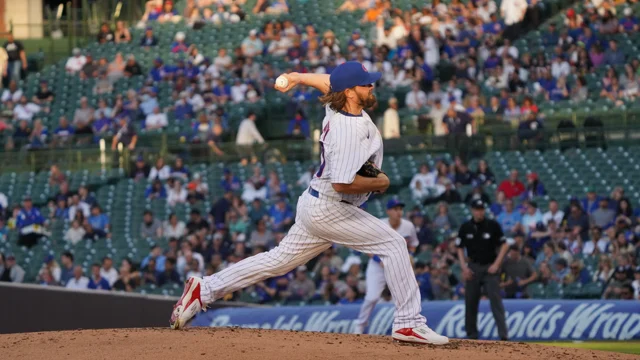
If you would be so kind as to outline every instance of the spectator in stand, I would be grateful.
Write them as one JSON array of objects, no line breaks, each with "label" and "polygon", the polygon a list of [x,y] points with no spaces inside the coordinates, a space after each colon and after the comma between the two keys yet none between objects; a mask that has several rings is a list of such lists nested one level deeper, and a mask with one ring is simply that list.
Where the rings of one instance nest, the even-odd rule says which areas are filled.
[{"label": "spectator in stand", "polygon": [[109,216],[103,213],[99,205],[94,205],[91,209],[91,216],[89,216],[88,221],[92,228],[94,233],[101,238],[110,237],[110,230],[111,226]]},{"label": "spectator in stand", "polygon": [[171,208],[178,204],[182,204],[186,202],[187,192],[183,186],[181,181],[179,179],[175,179],[172,186],[170,186],[167,195],[167,203]]},{"label": "spectator in stand", "polygon": [[522,230],[524,231],[525,235],[529,235],[537,229],[537,225],[543,222],[542,214],[534,201],[527,201],[525,206],[525,212],[521,219]]},{"label": "spectator in stand", "polygon": [[138,136],[135,128],[131,122],[130,123],[126,115],[120,115],[118,118],[118,124],[119,126],[115,136],[113,137],[111,149],[116,150],[119,143],[124,144],[122,145],[131,151],[135,149],[138,140]]},{"label": "spectator in stand", "polygon": [[23,92],[22,90],[18,88],[17,83],[14,79],[8,83],[9,84],[8,88],[3,91],[1,99],[2,103],[6,104],[9,102],[17,103],[22,97],[23,96]]},{"label": "spectator in stand", "polygon": [[48,112],[48,106],[54,99],[54,94],[48,87],[47,81],[44,80],[40,81],[40,86],[37,92],[32,98],[32,102],[38,105],[43,107],[43,111]]},{"label": "spectator in stand", "polygon": [[[61,256],[61,260],[62,266],[61,265],[60,284],[61,286],[65,287],[70,279],[75,275],[73,274],[74,268],[74,257],[72,253],[66,250]],[[1,270],[0,273],[1,275]]]},{"label": "spectator in stand", "polygon": [[128,55],[126,64],[124,68],[124,76],[128,78],[135,76],[138,76],[142,74],[142,69],[140,66],[137,62],[134,55],[130,54],[131,55]]},{"label": "spectator in stand", "polygon": [[171,22],[175,23],[179,22],[182,18],[174,8],[173,0],[166,0],[162,6],[162,10],[158,16],[156,20],[160,23],[166,23]]},{"label": "spectator in stand", "polygon": [[502,181],[498,188],[498,191],[502,191],[506,197],[510,199],[519,196],[525,192],[525,186],[518,179],[518,175],[519,175],[516,169],[511,170],[509,178]]},{"label": "spectator in stand", "polygon": [[259,55],[261,55],[264,49],[264,45],[261,39],[257,37],[257,30],[253,29],[249,31],[249,36],[243,40],[242,45],[242,51],[244,56],[249,57],[253,57]]},{"label": "spectator in stand", "polygon": [[501,226],[504,233],[508,235],[512,235],[516,233],[520,230],[522,220],[522,216],[519,211],[514,209],[513,199],[507,198],[504,203],[504,209],[497,217],[497,221]]},{"label": "spectator in stand", "polygon": [[598,208],[601,198],[592,187],[588,187],[586,191],[586,197],[582,199],[581,204],[583,210],[589,215]]},{"label": "spectator in stand", "polygon": [[508,256],[503,266],[505,280],[501,282],[500,286],[505,292],[505,298],[523,298],[527,297],[526,288],[529,284],[537,280],[537,273],[533,267],[533,264],[528,260],[522,257],[520,250],[516,245],[511,245]]},{"label": "spectator in stand", "polygon": [[495,183],[495,177],[493,173],[484,159],[480,159],[478,163],[476,171],[474,175],[474,180],[478,182],[483,185],[490,185]]},{"label": "spectator in stand", "polygon": [[88,284],[88,289],[101,290],[110,291],[111,287],[107,279],[103,278],[101,274],[101,268],[99,264],[95,263],[91,266],[92,275]]},{"label": "spectator in stand", "polygon": [[115,42],[118,43],[130,43],[132,39],[132,37],[129,30],[125,25],[123,21],[117,21],[116,24],[116,29],[114,34]]},{"label": "spectator in stand", "polygon": [[18,245],[28,247],[26,248],[31,248],[36,245],[38,241],[43,235],[43,228],[45,220],[37,208],[33,207],[31,196],[26,195],[23,199],[23,205],[19,212],[17,219],[16,226],[19,231]]},{"label": "spectator in stand", "polygon": [[163,232],[164,236],[168,238],[172,238],[181,239],[186,233],[186,227],[184,222],[179,220],[176,214],[173,213],[169,215],[168,221],[164,225]]},{"label": "spectator in stand", "polygon": [[314,294],[316,290],[315,285],[313,281],[307,277],[307,270],[306,266],[302,265],[297,268],[295,273],[295,277],[289,284],[287,291],[289,295],[287,300],[292,301],[305,301],[311,298]]},{"label": "spectator in stand", "polygon": [[522,195],[523,200],[528,200],[537,197],[546,195],[546,191],[541,181],[540,181],[537,173],[530,173],[526,175],[527,179],[527,183],[525,191]]},{"label": "spectator in stand", "polygon": [[105,256],[102,261],[102,266],[100,269],[100,276],[105,279],[108,283],[111,288],[119,277],[118,272],[113,266],[113,261],[111,257]]},{"label": "spectator in stand", "polygon": [[427,107],[427,97],[425,92],[420,89],[420,84],[416,82],[412,84],[412,88],[410,92],[408,92],[406,96],[405,103],[409,109],[418,110]]},{"label": "spectator in stand", "polygon": [[[161,180],[156,178],[157,179],[153,179],[153,181],[151,185],[145,190],[145,198],[153,200],[154,199],[166,199],[167,196],[167,192],[165,186],[163,185]],[[151,180],[151,176],[149,179]]]},{"label": "spectator in stand", "polygon": [[180,276],[176,270],[176,259],[172,258],[167,258],[164,271],[157,273],[156,278],[157,276],[156,285],[158,286],[162,286],[166,284],[180,284],[181,282]]},{"label": "spectator in stand", "polygon": [[543,215],[542,222],[546,226],[550,220],[554,220],[556,224],[561,224],[565,216],[564,212],[559,209],[558,203],[555,199],[549,200],[548,208],[549,210]]},{"label": "spectator in stand", "polygon": [[161,130],[168,126],[168,121],[166,113],[162,112],[158,106],[155,106],[152,114],[146,116],[144,130],[149,131]]},{"label": "spectator in stand", "polygon": [[288,135],[294,135],[294,129],[299,128],[300,134],[306,139],[310,139],[310,128],[309,123],[304,114],[303,110],[297,110],[294,118],[290,121],[289,126],[287,132]]},{"label": "spectator in stand", "polygon": [[[89,284],[90,280],[84,275],[84,271],[81,265],[76,265],[73,270],[73,276],[67,283],[65,287],[68,289],[79,290],[84,290],[88,289]],[[99,271],[99,265],[98,268]]]},{"label": "spectator in stand", "polygon": [[590,224],[605,230],[609,227],[614,225],[614,221],[616,217],[616,212],[610,208],[609,204],[609,200],[606,198],[600,198],[599,203],[599,207],[590,213]]},{"label": "spectator in stand", "polygon": [[64,235],[64,240],[70,243],[74,246],[84,239],[86,232],[78,220],[72,220],[71,225]]},{"label": "spectator in stand", "polygon": [[385,110],[383,118],[382,131],[382,135],[384,139],[399,138],[400,136],[400,120],[398,112],[398,101],[394,96],[388,100],[389,107]]},{"label": "spectator in stand", "polygon": [[27,58],[24,46],[20,41],[16,41],[12,33],[9,33],[7,37],[7,41],[2,45],[7,55],[7,62],[6,75],[9,80],[17,81],[21,80],[24,74],[26,74],[27,68]]},{"label": "spectator in stand", "polygon": [[163,235],[163,229],[160,220],[154,217],[153,213],[149,210],[145,210],[142,223],[140,227],[140,234],[141,238],[146,239],[150,238],[155,239],[160,239]]},{"label": "spectator in stand", "polygon": [[99,44],[112,43],[116,41],[115,33],[111,30],[109,24],[105,22],[106,23],[102,23],[100,30],[97,36],[97,41]]},{"label": "spectator in stand", "polygon": [[275,232],[285,232],[292,225],[294,218],[293,214],[289,207],[284,198],[279,198],[274,206],[273,205],[269,212],[270,218],[271,216],[272,230]]},{"label": "spectator in stand", "polygon": [[147,27],[143,36],[140,41],[140,46],[141,46],[148,49],[149,48],[153,46],[157,46],[159,42],[157,38],[154,34],[153,30],[151,27]]},{"label": "spectator in stand", "polygon": [[623,51],[618,48],[617,41],[613,39],[609,41],[609,47],[606,52],[605,57],[605,64],[612,66],[620,65],[624,65],[625,61],[625,55]]}]

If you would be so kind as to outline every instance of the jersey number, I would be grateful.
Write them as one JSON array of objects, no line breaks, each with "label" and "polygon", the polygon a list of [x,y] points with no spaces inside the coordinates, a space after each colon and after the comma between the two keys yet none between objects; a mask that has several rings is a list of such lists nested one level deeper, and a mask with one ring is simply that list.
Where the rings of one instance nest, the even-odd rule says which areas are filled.
[{"label": "jersey number", "polygon": [[322,140],[320,142],[320,159],[321,161],[320,166],[316,174],[316,177],[321,177],[323,173],[326,163],[325,155],[325,151],[323,142],[326,137],[326,136],[330,129],[330,124],[328,121],[327,123],[323,129],[323,131],[321,135]]}]

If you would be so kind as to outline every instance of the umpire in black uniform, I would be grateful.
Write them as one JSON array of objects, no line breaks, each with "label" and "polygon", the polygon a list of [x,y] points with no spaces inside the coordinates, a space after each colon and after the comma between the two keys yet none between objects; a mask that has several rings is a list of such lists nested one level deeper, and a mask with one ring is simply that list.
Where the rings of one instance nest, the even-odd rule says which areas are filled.
[{"label": "umpire in black uniform", "polygon": [[[505,312],[500,293],[499,278],[503,259],[508,250],[505,237],[499,223],[494,220],[485,218],[485,203],[480,199],[476,199],[471,204],[473,218],[461,225],[456,241],[458,256],[462,269],[465,282],[465,325],[468,339],[478,339],[477,320],[479,303],[481,296],[481,288],[483,287],[488,296],[500,339],[508,341],[508,334],[505,317]],[[467,249],[468,263],[465,259],[464,249]]]}]

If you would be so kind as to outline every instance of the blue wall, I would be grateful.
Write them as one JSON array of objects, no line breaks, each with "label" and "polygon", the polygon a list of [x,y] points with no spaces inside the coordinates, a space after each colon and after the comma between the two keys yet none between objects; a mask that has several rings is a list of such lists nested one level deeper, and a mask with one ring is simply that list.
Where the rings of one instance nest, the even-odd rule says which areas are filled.
[{"label": "blue wall", "polygon": [[[511,300],[504,300],[510,340],[619,340],[640,339],[640,302],[636,301]],[[351,333],[359,311],[359,305],[333,306],[280,307],[266,308],[226,308],[200,313],[191,325],[208,327],[229,326],[270,329],[316,331],[339,333]],[[464,338],[466,335],[464,327],[464,303],[457,301],[423,302],[422,314],[426,316],[430,327],[441,334],[454,338]],[[367,333],[382,335],[391,333],[394,309],[393,304],[379,304],[373,312]],[[497,332],[488,302],[482,300],[478,320],[478,327],[481,339],[497,339]]]}]

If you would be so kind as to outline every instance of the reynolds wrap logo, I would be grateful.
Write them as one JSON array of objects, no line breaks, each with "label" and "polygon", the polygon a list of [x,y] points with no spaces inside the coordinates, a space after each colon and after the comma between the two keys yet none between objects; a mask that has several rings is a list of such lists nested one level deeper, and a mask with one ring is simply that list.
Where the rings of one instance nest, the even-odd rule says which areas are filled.
[{"label": "reynolds wrap logo", "polygon": [[[531,310],[523,311],[507,311],[507,325],[509,329],[509,338],[516,339],[605,339],[626,340],[635,338],[640,332],[640,315],[637,311],[633,312],[609,311],[616,305],[604,303],[581,303],[568,314],[562,310],[562,305],[555,305],[548,307],[544,305],[536,305]],[[465,305],[455,305],[444,316],[438,324],[435,331],[450,337],[465,337],[464,323]],[[497,338],[497,329],[491,312],[480,312],[478,316],[478,330],[482,338]]]},{"label": "reynolds wrap logo", "polygon": [[[505,305],[510,338],[514,340],[619,340],[640,339],[640,307],[637,302],[627,301],[568,301],[564,300],[544,301],[522,300],[504,300]],[[194,326],[208,326],[215,327],[236,326],[250,328],[309,331],[336,333],[354,333],[360,305],[346,305],[344,306],[285,307],[267,308],[228,308],[200,314],[194,322]],[[437,332],[453,338],[466,338],[465,325],[465,306],[460,302],[447,302],[435,301],[423,303],[423,312],[429,325]],[[395,308],[390,303],[376,306],[367,329],[368,334],[389,335],[393,324]],[[484,339],[496,339],[498,335],[494,320],[487,302],[482,302],[478,318],[478,328],[480,337]]]}]

